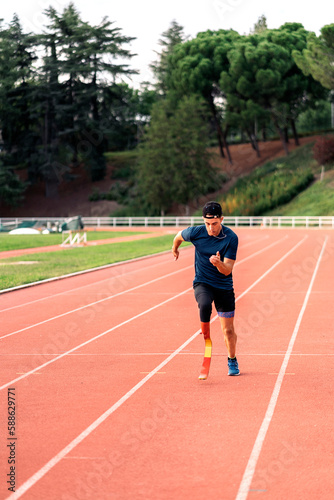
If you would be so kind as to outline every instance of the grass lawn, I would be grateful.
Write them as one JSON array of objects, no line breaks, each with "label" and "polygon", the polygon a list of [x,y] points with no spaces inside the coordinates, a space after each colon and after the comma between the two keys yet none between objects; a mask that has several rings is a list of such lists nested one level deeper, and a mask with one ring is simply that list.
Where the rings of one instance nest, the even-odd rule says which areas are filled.
[{"label": "grass lawn", "polygon": [[334,170],[326,172],[322,181],[316,181],[304,191],[296,196],[293,200],[285,205],[265,213],[265,215],[282,216],[334,216]]},{"label": "grass lawn", "polygon": [[101,266],[157,253],[167,250],[171,250],[174,234],[159,237],[155,237],[142,240],[77,248],[65,249],[58,252],[46,252],[0,260],[0,290],[2,290],[25,284],[72,273]]},{"label": "grass lawn", "polygon": [[[45,246],[60,245],[62,242],[62,233],[52,233],[45,235],[41,234],[31,235],[11,235],[7,233],[0,233],[0,251],[14,250],[19,249],[35,248]],[[120,231],[115,232],[111,231],[87,231],[87,241],[92,241],[134,235],[144,233],[141,231],[124,232]]]}]

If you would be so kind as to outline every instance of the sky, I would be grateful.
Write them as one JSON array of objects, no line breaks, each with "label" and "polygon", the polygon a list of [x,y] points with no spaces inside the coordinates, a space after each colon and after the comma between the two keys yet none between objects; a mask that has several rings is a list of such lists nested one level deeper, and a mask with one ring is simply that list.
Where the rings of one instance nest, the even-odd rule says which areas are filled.
[{"label": "sky", "polygon": [[[168,30],[173,20],[183,27],[185,35],[194,38],[200,31],[224,29],[233,29],[241,34],[248,34],[258,20],[260,16],[265,15],[267,22],[268,28],[277,28],[286,22],[297,22],[303,24],[304,28],[319,35],[321,27],[334,23],[334,4],[325,0],[319,0],[312,2],[285,0],[274,1],[268,0],[168,0],[164,1],[154,0],[73,0],[74,5],[79,12],[83,21],[98,25],[105,16],[114,23],[114,27],[120,28],[123,35],[136,38],[126,48],[137,55],[127,62],[131,68],[139,70],[139,74],[132,77],[132,81],[128,81],[129,85],[138,88],[143,81],[153,82],[153,77],[148,65],[155,61],[160,48],[158,42],[163,32]],[[4,26],[11,21],[16,12],[25,31],[32,32],[41,32],[45,24],[44,10],[51,5],[60,13],[69,4],[69,0],[3,0],[0,11],[0,16],[4,21]]]}]

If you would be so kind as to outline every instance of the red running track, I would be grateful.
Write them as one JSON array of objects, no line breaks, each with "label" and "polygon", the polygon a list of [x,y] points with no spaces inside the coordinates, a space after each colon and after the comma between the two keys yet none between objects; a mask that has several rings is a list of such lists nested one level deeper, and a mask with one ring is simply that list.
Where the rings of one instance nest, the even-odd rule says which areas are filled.
[{"label": "red running track", "polygon": [[[333,386],[334,364],[333,319],[334,287],[334,232],[326,230],[236,228],[240,243],[234,279],[237,300],[236,327],[238,338],[237,353],[241,372],[240,377],[228,377],[226,351],[216,316],[212,320],[213,354],[209,379],[200,383],[198,376],[204,352],[204,341],[199,332],[198,313],[191,286],[193,277],[193,247],[182,248],[178,262],[168,253],[53,282],[1,294],[0,467],[0,498],[37,500],[110,499],[166,500],[177,499],[241,500],[246,499],[330,499],[334,498],[333,475]],[[15,436],[8,436],[8,397],[15,403]],[[10,468],[10,459],[15,459],[15,470]],[[8,491],[11,479],[16,492]]]}]

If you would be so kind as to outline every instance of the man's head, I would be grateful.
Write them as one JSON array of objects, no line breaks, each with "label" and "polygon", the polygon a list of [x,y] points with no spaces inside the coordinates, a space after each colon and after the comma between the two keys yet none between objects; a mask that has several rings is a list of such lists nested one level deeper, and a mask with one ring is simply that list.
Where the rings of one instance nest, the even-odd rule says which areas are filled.
[{"label": "man's head", "polygon": [[221,230],[221,226],[223,219],[222,213],[222,209],[220,204],[214,201],[209,201],[211,202],[206,203],[202,211],[204,221],[207,231],[210,236],[218,236]]}]

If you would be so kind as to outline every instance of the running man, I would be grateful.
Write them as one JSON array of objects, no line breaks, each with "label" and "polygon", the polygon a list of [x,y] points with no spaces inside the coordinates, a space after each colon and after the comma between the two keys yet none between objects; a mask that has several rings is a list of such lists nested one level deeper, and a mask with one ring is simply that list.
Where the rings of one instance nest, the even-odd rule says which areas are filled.
[{"label": "running man", "polygon": [[210,338],[210,320],[212,312],[212,303],[214,302],[220,321],[228,354],[228,375],[235,376],[240,374],[236,354],[236,346],[237,338],[234,328],[235,300],[232,273],[233,267],[236,259],[238,243],[238,237],[232,230],[222,225],[223,219],[221,204],[211,201],[204,206],[202,212],[204,225],[189,227],[179,232],[174,238],[172,252],[176,261],[179,256],[179,248],[183,241],[191,242],[195,247],[195,277],[193,283],[195,298],[198,304],[201,326],[201,332],[205,339]]}]

